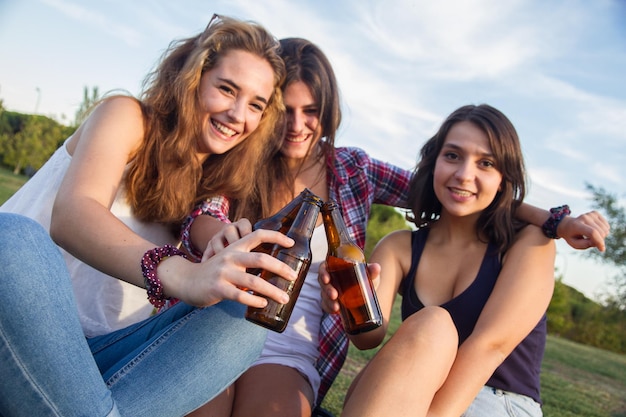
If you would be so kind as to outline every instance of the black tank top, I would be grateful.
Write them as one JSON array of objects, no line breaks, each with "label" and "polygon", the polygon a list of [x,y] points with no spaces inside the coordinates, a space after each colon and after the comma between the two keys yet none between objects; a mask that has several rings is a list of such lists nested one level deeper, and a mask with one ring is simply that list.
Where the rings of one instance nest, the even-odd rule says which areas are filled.
[{"label": "black tank top", "polygon": [[[546,333],[546,318],[545,314],[531,332],[513,351],[496,370],[486,385],[496,388],[528,396],[540,403],[540,381],[539,376],[545,347]],[[481,312],[493,289],[501,269],[501,255],[492,244],[489,244],[478,273],[475,279],[466,290],[440,306],[449,312],[457,329],[459,337],[459,344],[463,343],[472,332]],[[403,298],[401,308],[402,320],[424,307],[414,289],[414,282],[418,264],[428,235],[428,229],[420,229],[412,233],[412,258],[410,270],[401,283],[400,292]]]}]

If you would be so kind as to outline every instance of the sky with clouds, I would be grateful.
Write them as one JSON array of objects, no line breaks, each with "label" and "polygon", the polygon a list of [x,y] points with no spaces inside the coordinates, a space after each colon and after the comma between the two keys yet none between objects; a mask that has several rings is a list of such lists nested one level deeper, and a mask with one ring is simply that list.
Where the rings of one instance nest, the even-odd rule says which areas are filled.
[{"label": "sky with clouds", "polygon": [[[568,202],[576,215],[592,209],[585,182],[607,190],[626,202],[626,2],[619,0],[438,0],[267,0],[178,0],[101,0],[0,0],[0,97],[8,110],[44,114],[66,123],[72,122],[86,87],[97,87],[101,93],[120,88],[137,95],[144,77],[171,41],[202,32],[214,12],[264,24],[276,37],[306,37],[322,48],[333,64],[340,85],[344,116],[337,145],[360,146],[373,156],[412,169],[421,144],[433,134],[446,116],[461,105],[488,103],[502,110],[514,122],[521,139],[529,176],[529,192],[526,201],[547,209]],[[557,267],[565,282],[592,297],[604,288],[604,283],[615,271],[558,242]]]}]

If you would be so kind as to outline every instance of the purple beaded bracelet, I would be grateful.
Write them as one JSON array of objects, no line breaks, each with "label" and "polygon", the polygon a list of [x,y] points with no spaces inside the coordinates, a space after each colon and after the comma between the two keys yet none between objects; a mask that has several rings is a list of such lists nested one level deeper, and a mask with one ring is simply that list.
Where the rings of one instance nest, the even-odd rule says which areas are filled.
[{"label": "purple beaded bracelet", "polygon": [[563,205],[563,206],[552,208],[550,210],[551,215],[542,226],[543,232],[548,238],[557,239],[560,237],[557,235],[557,228],[562,219],[566,216],[572,214],[568,205]]},{"label": "purple beaded bracelet", "polygon": [[142,258],[141,263],[142,272],[144,277],[144,281],[150,303],[157,308],[163,307],[167,299],[163,292],[163,287],[161,282],[157,275],[157,268],[160,262],[170,256],[181,256],[186,258],[185,254],[174,246],[166,244],[162,247],[158,247],[147,251]]}]

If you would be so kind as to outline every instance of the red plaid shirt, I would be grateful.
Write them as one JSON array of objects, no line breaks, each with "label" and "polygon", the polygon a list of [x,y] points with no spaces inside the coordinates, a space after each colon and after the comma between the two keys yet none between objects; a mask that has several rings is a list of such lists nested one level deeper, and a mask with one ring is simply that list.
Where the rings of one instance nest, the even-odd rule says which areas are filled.
[{"label": "red plaid shirt", "polygon": [[[381,204],[398,207],[407,207],[407,197],[411,172],[370,157],[366,152],[358,148],[344,148],[335,149],[335,160],[327,163],[329,188],[329,196],[337,202],[341,209],[346,224],[356,242],[362,249],[365,245],[366,230],[372,203]],[[340,316],[324,313],[322,320],[319,337],[319,356],[315,365],[321,377],[316,406],[320,404],[343,365],[348,353],[348,340],[342,326]],[[219,197],[204,202],[189,215],[183,226],[182,235],[183,246],[191,253],[200,254],[192,248],[189,239],[189,229],[194,218],[202,214],[209,214],[225,222],[231,222],[228,218],[229,202],[225,197]]]}]

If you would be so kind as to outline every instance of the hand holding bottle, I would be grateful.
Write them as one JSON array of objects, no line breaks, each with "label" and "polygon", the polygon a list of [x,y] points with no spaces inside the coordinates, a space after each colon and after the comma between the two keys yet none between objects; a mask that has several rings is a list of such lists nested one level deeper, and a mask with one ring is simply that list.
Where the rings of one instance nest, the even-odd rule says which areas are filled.
[{"label": "hand holding bottle", "polygon": [[[324,262],[319,266],[318,281],[321,287],[321,301],[323,310],[327,313],[332,314],[340,314],[339,294],[336,288],[332,284],[330,276],[328,272],[326,262]],[[380,276],[381,268],[379,263],[368,263],[367,266],[368,272],[374,289],[378,288],[380,281]]]},{"label": "hand holding bottle", "polygon": [[323,206],[322,213],[328,244],[328,253],[326,259],[326,268],[330,277],[330,281],[337,292],[339,308],[344,328],[349,335],[353,335],[370,331],[381,326],[383,322],[382,314],[370,276],[363,252],[351,237],[336,202],[331,200]]},{"label": "hand holding bottle", "polygon": [[[278,232],[266,230],[257,230],[216,251],[214,255],[199,263],[191,262],[179,256],[172,256],[162,261],[157,268],[166,296],[177,298],[191,305],[202,307],[211,305],[225,299],[233,300],[252,307],[264,307],[269,299],[281,303],[287,302],[289,298],[285,292],[260,277],[247,273],[248,268],[262,268],[288,282],[295,280],[297,273],[285,263],[269,255],[251,251],[264,241],[287,248],[293,246],[294,240]],[[254,294],[243,289],[253,290]]]},{"label": "hand holding bottle", "polygon": [[[275,244],[271,250],[272,256],[292,267],[299,277],[294,281],[288,281],[268,270],[261,270],[259,276],[289,294],[289,302],[283,303],[268,300],[267,305],[261,308],[255,308],[249,307],[245,316],[247,320],[277,332],[284,331],[288,322],[310,266],[312,257],[310,242],[320,210],[322,203],[320,198],[314,195],[307,196],[300,205],[297,213],[286,235],[294,240],[294,245],[288,248]],[[258,255],[266,255],[261,250]]]}]

